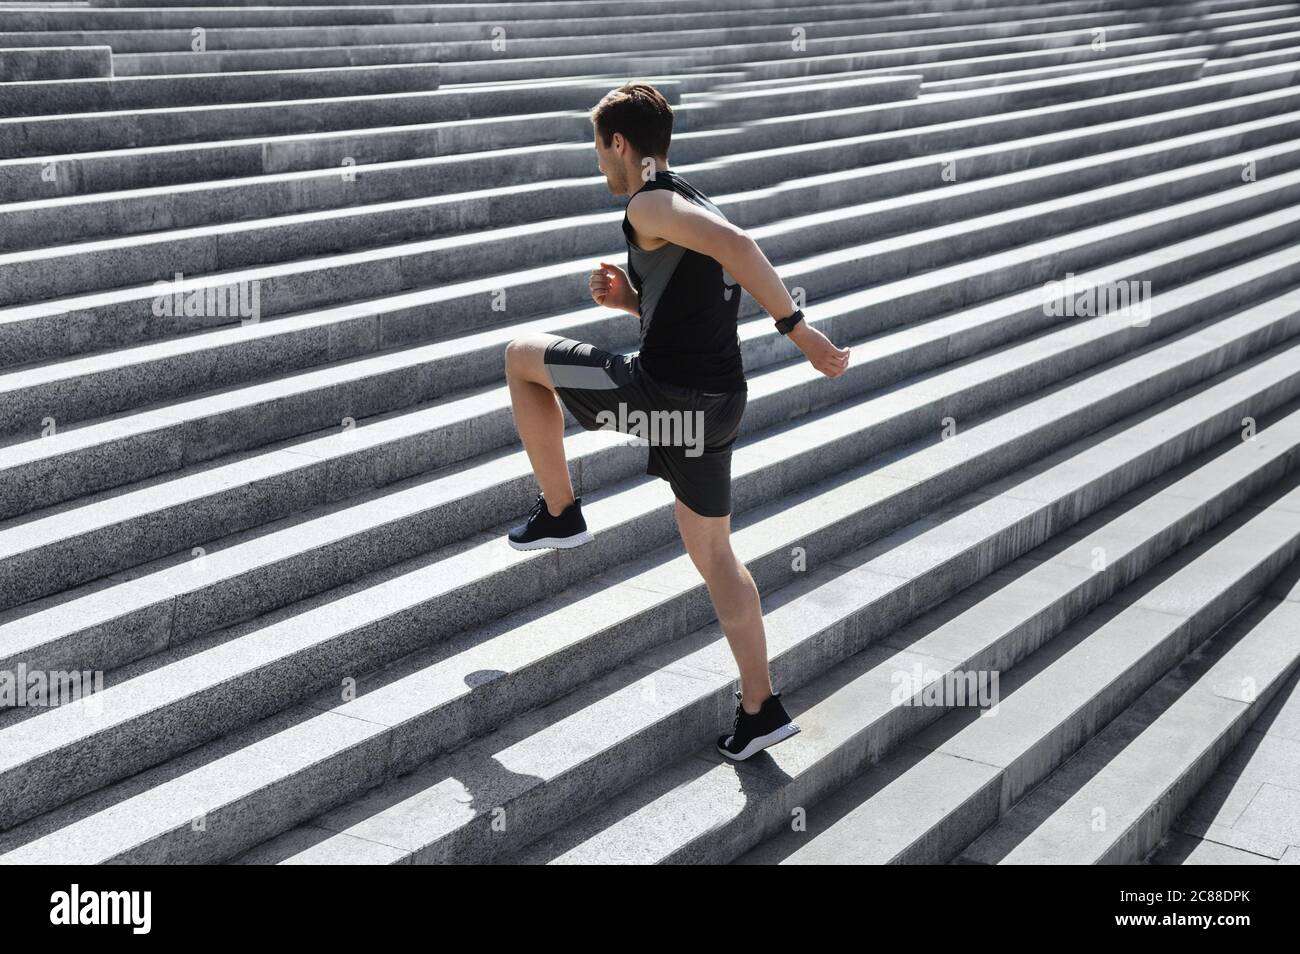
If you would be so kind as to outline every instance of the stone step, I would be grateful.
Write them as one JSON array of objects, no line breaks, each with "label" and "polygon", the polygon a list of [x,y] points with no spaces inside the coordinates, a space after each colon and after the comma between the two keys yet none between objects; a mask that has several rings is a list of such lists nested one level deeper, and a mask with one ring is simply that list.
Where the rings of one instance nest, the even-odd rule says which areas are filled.
[{"label": "stone step", "polygon": [[113,72],[112,50],[107,46],[87,46],[79,47],[0,48],[0,82],[61,80],[112,76]]},{"label": "stone step", "polygon": [[155,76],[200,73],[215,73],[414,63],[438,62],[438,46],[430,43],[391,43],[325,47],[304,47],[255,50],[221,50],[201,53],[183,52],[145,54],[118,54],[113,59],[113,67],[117,76]]},{"label": "stone step", "polygon": [[357,67],[200,74],[171,77],[121,77],[72,80],[16,82],[0,84],[0,109],[10,116],[31,116],[73,112],[108,111],[236,103],[264,103],[269,100],[313,100],[322,96],[364,96],[370,94],[436,90],[440,84],[439,67],[435,62]]},{"label": "stone step", "polygon": [[[937,83],[969,81],[973,89],[981,82],[991,82],[993,77],[1033,70],[1102,68],[1113,60],[1127,60],[1144,55],[1169,55],[1181,50],[1189,57],[1211,57],[1216,47],[1212,45],[1190,45],[1186,34],[1162,33],[1106,42],[1102,50],[1092,43],[1008,52],[929,60],[914,63],[906,72],[923,76],[928,88],[934,88]],[[890,75],[905,71],[901,65],[890,65],[863,70],[863,75]]]},{"label": "stone step", "polygon": [[1288,48],[1300,44],[1300,30],[1287,30],[1286,32],[1274,33],[1249,39],[1235,40],[1220,44],[1218,54],[1219,58],[1231,58],[1256,53]]},{"label": "stone step", "polygon": [[1205,34],[1205,39],[1221,44],[1235,43],[1256,38],[1261,38],[1293,31],[1300,26],[1300,5],[1291,4],[1277,8],[1265,8],[1275,12],[1286,12],[1293,15],[1285,16],[1270,16],[1266,18],[1252,17],[1242,22],[1233,23],[1219,22]]},{"label": "stone step", "polygon": [[[613,85],[608,78],[575,78],[544,84],[495,87],[446,88],[412,92],[244,103],[239,105],[177,106],[144,110],[105,110],[79,114],[0,118],[0,155],[7,158],[209,141],[231,138],[302,133],[470,119],[500,118],[535,112],[588,109]],[[662,81],[661,90],[671,102],[680,97],[680,89],[688,80]]]},{"label": "stone step", "polygon": [[1158,62],[1163,60],[1193,58],[1211,58],[1218,48],[1211,46],[1190,47],[1178,47],[1160,51],[1126,56],[1115,56],[1105,59],[1094,59],[1090,62],[1066,62],[1061,65],[994,72],[959,79],[922,82],[920,93],[927,94],[978,89],[1051,78],[1107,69],[1122,65]]},{"label": "stone step", "polygon": [[1206,64],[1205,72],[1207,76],[1235,75],[1238,71],[1257,68],[1264,66],[1284,64],[1293,69],[1297,58],[1300,58],[1300,51],[1292,47],[1283,49],[1212,61]]}]

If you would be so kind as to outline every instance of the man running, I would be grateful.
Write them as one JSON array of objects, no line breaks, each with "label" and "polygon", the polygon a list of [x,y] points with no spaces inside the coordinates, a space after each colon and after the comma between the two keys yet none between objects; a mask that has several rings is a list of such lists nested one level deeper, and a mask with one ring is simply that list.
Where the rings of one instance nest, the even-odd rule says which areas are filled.
[{"label": "man running", "polygon": [[506,370],[516,426],[541,490],[527,522],[509,532],[508,541],[517,549],[574,547],[592,539],[571,485],[563,444],[564,418],[558,399],[587,431],[607,427],[649,438],[640,428],[650,418],[668,422],[674,438],[650,443],[646,472],[668,481],[674,493],[677,526],[689,556],[703,578],[738,667],[741,683],[733,731],[718,737],[719,752],[740,761],[800,731],[772,689],[759,594],[752,577],[730,547],[731,455],[748,397],[737,326],[742,287],[775,319],[777,330],[791,339],[818,371],[834,379],[846,370],[850,355],[808,325],[765,255],[744,231],[728,222],[715,205],[671,168],[667,159],[673,123],[672,108],[658,90],[646,83],[630,83],[608,93],[591,111],[598,165],[612,194],[631,196],[622,224],[628,250],[628,271],[603,261],[588,279],[592,297],[599,304],[628,312],[640,318],[640,353],[618,355],[579,341],[550,334],[527,334],[511,341],[506,350]]}]

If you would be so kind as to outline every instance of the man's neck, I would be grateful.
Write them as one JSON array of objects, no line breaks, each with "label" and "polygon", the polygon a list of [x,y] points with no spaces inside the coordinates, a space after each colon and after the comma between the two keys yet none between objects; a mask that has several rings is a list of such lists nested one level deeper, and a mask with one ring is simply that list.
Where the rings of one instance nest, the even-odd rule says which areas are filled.
[{"label": "man's neck", "polygon": [[[634,186],[628,193],[629,196],[634,195],[643,187],[647,179],[642,171],[643,167],[638,163],[636,177],[631,180]],[[654,160],[654,174],[664,171],[669,171],[669,162],[665,159],[657,159]]]}]

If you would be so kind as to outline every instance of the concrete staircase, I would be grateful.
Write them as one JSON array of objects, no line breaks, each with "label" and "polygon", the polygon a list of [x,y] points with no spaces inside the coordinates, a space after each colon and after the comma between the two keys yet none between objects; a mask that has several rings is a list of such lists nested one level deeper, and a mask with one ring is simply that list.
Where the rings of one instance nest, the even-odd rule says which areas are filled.
[{"label": "concrete staircase", "polygon": [[[103,672],[104,690],[73,702],[0,708],[0,862],[785,862],[1140,863],[1150,856],[1300,663],[1300,3],[892,0],[849,4],[780,0],[630,0],[615,19],[587,1],[438,3],[97,1],[0,6],[0,672]],[[734,712],[735,669],[702,582],[677,541],[671,494],[624,435],[573,429],[565,443],[595,541],[574,551],[513,552],[501,537],[531,506],[536,485],[514,431],[503,375],[504,344],[526,330],[569,334],[618,351],[636,347],[635,322],[590,303],[587,271],[622,254],[621,207],[595,173],[588,108],[632,76],[658,84],[677,111],[671,163],[756,237],[815,324],[855,355],[835,381],[813,371],[747,296],[740,329],[750,400],[734,460],[734,544],[762,589],[774,679],[803,733],[738,767],[712,749]],[[971,675],[998,690],[986,707],[952,694]],[[1103,304],[1115,290],[1138,290],[1135,309]]]}]

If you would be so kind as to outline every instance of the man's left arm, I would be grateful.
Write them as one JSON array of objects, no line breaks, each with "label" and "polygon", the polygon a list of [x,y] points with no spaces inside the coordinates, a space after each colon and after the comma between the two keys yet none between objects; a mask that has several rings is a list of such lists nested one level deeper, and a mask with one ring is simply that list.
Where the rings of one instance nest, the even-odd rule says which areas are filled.
[{"label": "man's left arm", "polygon": [[[633,228],[642,235],[657,237],[712,257],[776,320],[792,315],[797,306],[776,271],[757,244],[744,230],[668,190],[657,190],[637,196],[628,206],[627,217]],[[830,377],[837,377],[847,368],[850,350],[838,348],[821,333],[802,320],[788,336],[819,371]]]}]

